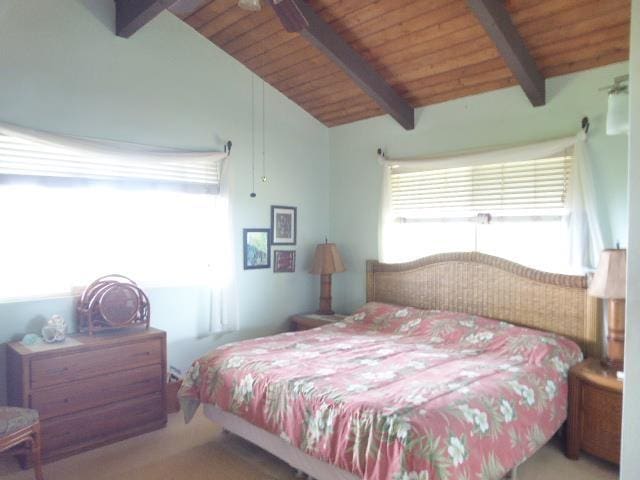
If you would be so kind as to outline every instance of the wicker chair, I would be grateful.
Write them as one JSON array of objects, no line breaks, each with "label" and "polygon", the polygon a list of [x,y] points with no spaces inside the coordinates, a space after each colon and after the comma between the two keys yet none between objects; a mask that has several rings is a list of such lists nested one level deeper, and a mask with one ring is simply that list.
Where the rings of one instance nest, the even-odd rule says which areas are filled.
[{"label": "wicker chair", "polygon": [[24,408],[0,406],[0,453],[12,448],[12,453],[31,453],[34,466],[36,480],[44,480],[41,462],[41,441],[39,417],[38,412],[34,410]]}]

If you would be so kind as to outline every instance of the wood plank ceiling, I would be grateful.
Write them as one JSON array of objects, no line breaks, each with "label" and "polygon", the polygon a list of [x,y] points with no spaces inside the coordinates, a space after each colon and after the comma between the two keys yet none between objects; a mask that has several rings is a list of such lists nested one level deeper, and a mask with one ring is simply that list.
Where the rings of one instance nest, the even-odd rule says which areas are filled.
[{"label": "wood plank ceiling", "polygon": [[[414,108],[515,85],[516,80],[487,34],[464,0],[308,0],[314,11],[338,33]],[[265,0],[261,11],[251,12],[240,9],[236,0],[213,0],[192,12],[174,11],[186,22],[327,126],[333,126],[384,114],[379,106],[352,81],[340,68],[297,33],[288,33]],[[626,60],[629,54],[630,0],[506,0],[505,5],[516,27],[538,68],[546,78]]]}]

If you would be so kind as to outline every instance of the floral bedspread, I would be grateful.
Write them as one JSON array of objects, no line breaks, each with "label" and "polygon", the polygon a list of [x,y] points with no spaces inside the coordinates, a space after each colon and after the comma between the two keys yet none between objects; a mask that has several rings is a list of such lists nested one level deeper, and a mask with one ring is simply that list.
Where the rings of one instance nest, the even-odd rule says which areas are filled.
[{"label": "floral bedspread", "polygon": [[342,322],[307,331],[283,334],[225,345],[194,362],[179,392],[188,422],[201,402],[214,404],[278,436],[307,453],[367,480],[496,480],[532,454],[554,434],[566,418],[568,369],[583,358],[578,345],[562,337],[468,314],[422,310],[370,302]]}]

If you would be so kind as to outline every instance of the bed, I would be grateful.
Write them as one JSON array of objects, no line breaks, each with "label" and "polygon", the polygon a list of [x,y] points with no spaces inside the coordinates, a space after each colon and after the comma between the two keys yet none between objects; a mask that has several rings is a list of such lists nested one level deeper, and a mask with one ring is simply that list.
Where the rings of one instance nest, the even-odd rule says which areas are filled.
[{"label": "bed", "polygon": [[597,301],[586,295],[587,278],[534,271],[502,259],[477,253],[455,253],[434,256],[403,264],[385,264],[368,260],[366,271],[367,303],[344,321],[316,329],[224,345],[196,361],[187,375],[179,395],[188,421],[200,404],[209,418],[319,480],[434,480],[475,479],[498,480],[534,453],[560,428],[567,415],[567,370],[587,353],[598,354]]}]

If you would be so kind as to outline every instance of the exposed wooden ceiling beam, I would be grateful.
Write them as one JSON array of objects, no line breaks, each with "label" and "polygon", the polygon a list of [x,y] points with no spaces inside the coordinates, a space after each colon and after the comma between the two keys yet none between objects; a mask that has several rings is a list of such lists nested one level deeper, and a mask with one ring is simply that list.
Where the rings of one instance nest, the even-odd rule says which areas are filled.
[{"label": "exposed wooden ceiling beam", "polygon": [[540,106],[546,103],[545,80],[512,21],[510,16],[501,0],[466,0],[468,5],[493,41],[504,60],[520,84],[533,106]]},{"label": "exposed wooden ceiling beam", "polygon": [[116,4],[116,34],[121,37],[128,38],[144,26],[164,10],[176,3],[176,0],[115,0]]},{"label": "exposed wooden ceiling beam", "polygon": [[382,109],[390,115],[407,130],[411,130],[415,127],[414,109],[370,66],[368,62],[349,46],[347,42],[316,14],[314,10],[303,0],[269,0],[283,25],[289,32],[298,32],[341,67]]}]

